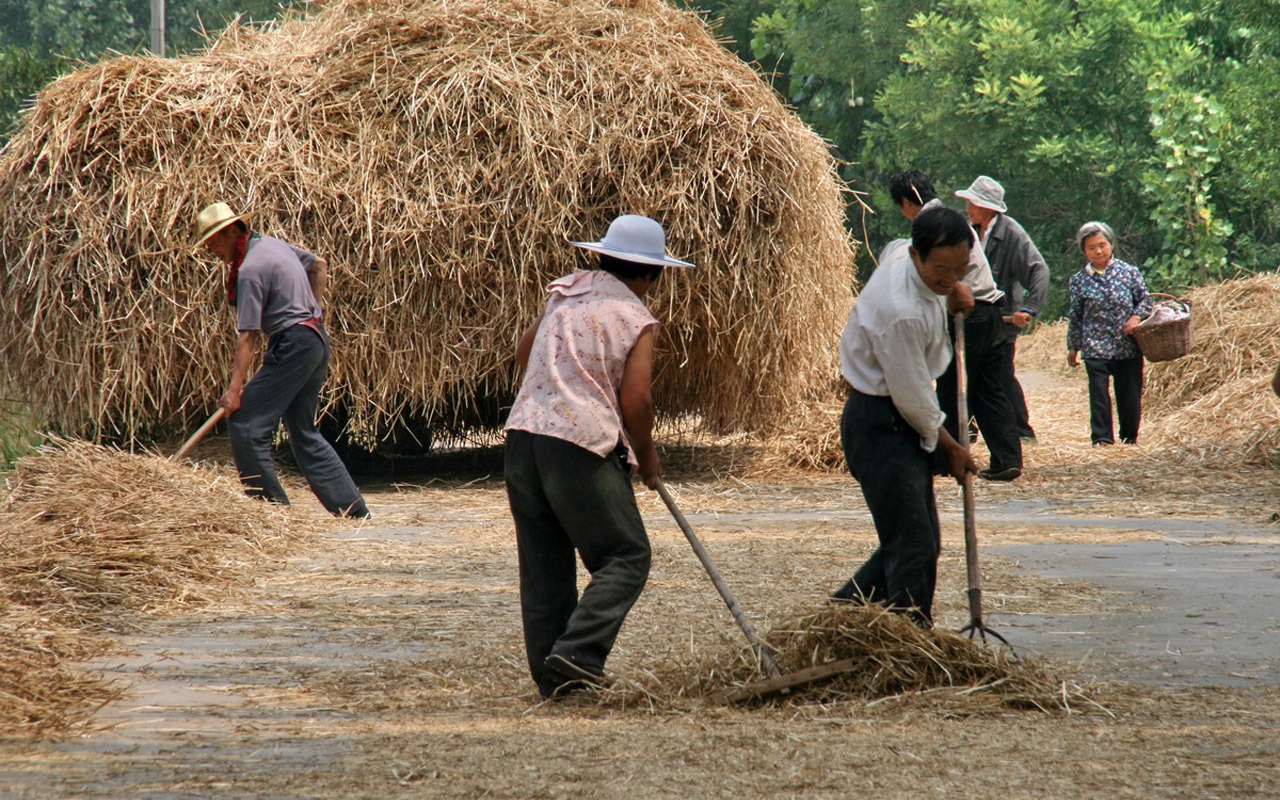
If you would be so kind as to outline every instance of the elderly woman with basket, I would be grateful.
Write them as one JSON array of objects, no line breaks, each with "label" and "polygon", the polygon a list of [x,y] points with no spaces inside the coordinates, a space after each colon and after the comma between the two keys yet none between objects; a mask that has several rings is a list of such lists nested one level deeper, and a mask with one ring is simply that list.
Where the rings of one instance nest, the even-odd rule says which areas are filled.
[{"label": "elderly woman with basket", "polygon": [[1114,384],[1120,439],[1124,443],[1136,443],[1140,426],[1144,360],[1137,343],[1131,335],[1144,318],[1152,314],[1154,303],[1137,268],[1112,256],[1115,238],[1112,228],[1101,222],[1087,222],[1077,231],[1076,240],[1089,263],[1069,280],[1068,344],[1068,365],[1075,368],[1083,355],[1089,386],[1091,439],[1094,445],[1109,445],[1114,443],[1110,384]]}]

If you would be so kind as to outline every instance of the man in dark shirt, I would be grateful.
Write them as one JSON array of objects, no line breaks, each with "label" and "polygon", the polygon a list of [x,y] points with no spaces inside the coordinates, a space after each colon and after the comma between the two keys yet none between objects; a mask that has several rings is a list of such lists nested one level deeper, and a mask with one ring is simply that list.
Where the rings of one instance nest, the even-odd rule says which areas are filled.
[{"label": "man in dark shirt", "polygon": [[[324,507],[335,515],[363,518],[370,517],[365,501],[338,455],[315,427],[319,392],[326,378],[331,349],[327,334],[320,321],[323,295],[327,280],[327,263],[308,251],[250,231],[245,220],[224,203],[215,203],[202,210],[196,218],[196,241],[230,267],[227,283],[228,301],[237,308],[238,335],[229,384],[219,403],[226,411],[233,458],[248,495],[285,504],[290,502],[277,476],[270,452],[273,434],[283,418],[298,466]],[[249,381],[248,374],[262,335],[268,336],[268,349],[260,368]]]},{"label": "man in dark shirt", "polygon": [[979,176],[968,188],[954,193],[966,201],[966,210],[971,221],[978,231],[997,286],[1004,294],[1005,344],[1007,351],[1003,357],[1002,380],[1014,409],[1019,437],[1032,440],[1036,434],[1030,424],[1023,390],[1016,376],[1014,364],[1017,334],[1041,311],[1046,299],[1049,285],[1049,270],[1045,261],[1028,234],[1016,220],[1008,216],[1002,184],[987,176]]}]

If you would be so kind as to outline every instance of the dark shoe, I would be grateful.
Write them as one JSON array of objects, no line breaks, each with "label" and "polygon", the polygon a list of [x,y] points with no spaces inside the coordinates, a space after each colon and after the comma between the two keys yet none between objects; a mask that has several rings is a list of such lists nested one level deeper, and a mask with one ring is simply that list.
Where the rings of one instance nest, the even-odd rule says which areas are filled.
[{"label": "dark shoe", "polygon": [[978,473],[979,477],[989,481],[1012,481],[1018,478],[1023,473],[1020,467],[1008,467],[999,470],[991,469],[982,470]]},{"label": "dark shoe", "polygon": [[1021,436],[1020,441],[1025,444],[1032,445],[1037,443],[1037,438],[1033,435],[1031,436]]},{"label": "dark shoe", "polygon": [[1092,441],[1092,445],[1096,447],[1099,446],[1110,446],[1114,444],[1113,440],[1105,439],[1100,440]]},{"label": "dark shoe", "polygon": [[[604,688],[608,685],[604,676],[574,663],[568,659],[557,654],[551,654],[544,660],[544,667],[567,681],[556,691],[556,695],[567,689],[569,693],[585,687]],[[576,684],[576,688],[568,688]]]}]

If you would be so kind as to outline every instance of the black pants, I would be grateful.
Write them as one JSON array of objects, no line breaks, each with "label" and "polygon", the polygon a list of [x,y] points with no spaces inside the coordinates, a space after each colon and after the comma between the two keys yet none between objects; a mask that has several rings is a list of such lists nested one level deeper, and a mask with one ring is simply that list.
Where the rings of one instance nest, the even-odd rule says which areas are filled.
[{"label": "black pants", "polygon": [[935,456],[921,449],[919,434],[901,417],[889,397],[872,397],[853,390],[845,405],[841,423],[842,445],[850,472],[858,482],[874,522],[880,546],[833,597],[840,599],[864,598],[868,602],[881,602],[900,612],[909,613],[922,627],[931,625],[931,608],[935,590],[940,534],[933,485],[936,463]]},{"label": "black pants", "polygon": [[[543,666],[547,656],[553,653],[600,675],[625,618],[643,590],[651,565],[651,551],[625,463],[616,451],[605,458],[564,440],[520,431],[508,431],[505,452],[505,482],[516,529],[522,618],[528,665],[542,696],[549,697],[565,680]],[[579,599],[575,553],[579,554],[591,578]]]},{"label": "black pants", "polygon": [[[995,471],[1022,466],[1022,450],[1013,410],[1002,380],[1003,360],[1007,357],[1003,343],[1004,332],[999,305],[978,303],[965,321],[965,358],[968,410],[976,421],[989,450],[991,459],[990,468]],[[945,428],[959,442],[962,425],[967,436],[967,421],[958,419],[956,372],[954,359],[937,382],[937,395],[942,411],[947,415]]]},{"label": "black pants", "polygon": [[1138,437],[1141,418],[1141,399],[1143,388],[1144,358],[1140,356],[1128,359],[1084,359],[1089,386],[1091,439],[1093,443],[1114,443],[1111,395],[1109,383],[1113,383],[1115,396],[1120,438],[1123,443],[1135,443]]},{"label": "black pants", "polygon": [[1002,322],[1005,334],[1004,341],[1000,344],[1001,382],[1014,414],[1015,425],[1018,436],[1025,438],[1034,438],[1035,433],[1029,422],[1029,415],[1023,389],[1016,375],[1015,364],[1016,354],[1017,328]]},{"label": "black pants", "polygon": [[313,492],[329,512],[359,517],[369,513],[360,492],[338,454],[315,426],[319,393],[325,381],[330,357],[330,344],[323,328],[297,324],[270,337],[262,366],[244,387],[240,408],[228,418],[228,433],[234,460],[247,494],[285,504],[289,501],[272,461],[271,448],[273,436],[282,418],[289,435],[289,442],[299,467]]}]

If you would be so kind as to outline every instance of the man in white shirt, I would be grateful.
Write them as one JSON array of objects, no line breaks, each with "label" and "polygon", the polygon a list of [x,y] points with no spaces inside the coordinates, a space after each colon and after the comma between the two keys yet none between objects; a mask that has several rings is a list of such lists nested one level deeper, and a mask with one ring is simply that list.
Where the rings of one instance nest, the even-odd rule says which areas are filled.
[{"label": "man in white shirt", "polygon": [[[1022,473],[1022,450],[1016,412],[1005,387],[1008,352],[1005,326],[1002,320],[1004,293],[996,286],[989,263],[975,233],[970,255],[968,271],[962,281],[972,292],[976,304],[965,320],[965,360],[968,410],[981,432],[990,455],[990,466],[980,471],[979,476],[988,480],[1007,481],[1017,479]],[[929,178],[918,169],[907,169],[892,176],[889,185],[891,199],[909,221],[923,210],[942,205]],[[954,359],[937,382],[937,395],[943,411],[947,416],[946,426],[952,437],[958,437],[961,430],[968,427],[968,420],[959,419],[957,407],[957,382]]]},{"label": "man in white shirt", "polygon": [[972,236],[967,220],[960,213],[940,206],[920,212],[913,221],[911,241],[891,242],[853,307],[840,341],[841,370],[851,389],[841,421],[842,444],[850,472],[859,483],[876,528],[880,546],[832,599],[883,603],[898,612],[907,613],[924,628],[931,625],[940,533],[933,487],[934,474],[948,474],[958,479],[978,469],[966,448],[947,432],[933,383],[946,369],[953,355],[946,324],[948,312],[972,309],[973,295],[961,282],[968,269]]}]

